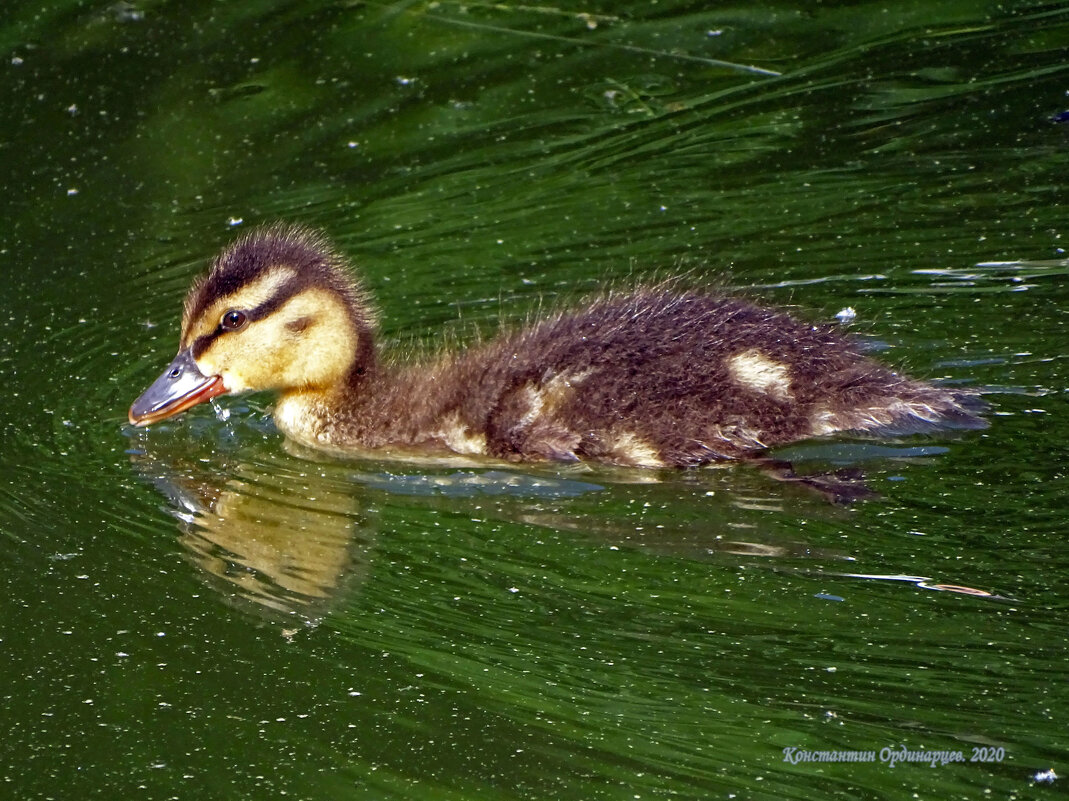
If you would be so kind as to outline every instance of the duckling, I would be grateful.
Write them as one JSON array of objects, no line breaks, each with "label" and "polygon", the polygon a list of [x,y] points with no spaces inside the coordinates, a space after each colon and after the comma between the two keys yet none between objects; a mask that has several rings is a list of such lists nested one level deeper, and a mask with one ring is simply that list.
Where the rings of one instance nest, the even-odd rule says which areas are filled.
[{"label": "duckling", "polygon": [[273,417],[282,433],[303,445],[339,452],[478,456],[510,461],[594,461],[641,468],[686,467],[753,456],[773,446],[839,432],[906,433],[941,427],[982,428],[981,407],[972,395],[908,378],[863,355],[853,343],[829,328],[802,322],[784,313],[711,292],[677,289],[672,283],[604,295],[576,311],[561,313],[471,348],[418,364],[391,364],[380,359],[375,343],[376,316],[367,292],[323,235],[299,226],[282,224],[252,231],[224,250],[191,288],[185,302],[178,356],[130,408],[129,420],[140,427],[155,423],[221,394],[269,389],[280,393]]}]

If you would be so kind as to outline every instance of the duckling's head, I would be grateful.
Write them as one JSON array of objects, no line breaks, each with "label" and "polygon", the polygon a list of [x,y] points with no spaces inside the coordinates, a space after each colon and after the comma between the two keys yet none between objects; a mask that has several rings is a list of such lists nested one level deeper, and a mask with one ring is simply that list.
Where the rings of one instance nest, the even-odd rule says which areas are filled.
[{"label": "duckling's head", "polygon": [[165,371],[130,407],[130,422],[142,426],[157,422],[220,394],[257,390],[316,392],[356,383],[374,364],[374,314],[364,290],[348,272],[341,257],[321,235],[301,226],[277,225],[252,231],[223,251],[212,263],[209,273],[194,283],[185,300],[179,353]]}]

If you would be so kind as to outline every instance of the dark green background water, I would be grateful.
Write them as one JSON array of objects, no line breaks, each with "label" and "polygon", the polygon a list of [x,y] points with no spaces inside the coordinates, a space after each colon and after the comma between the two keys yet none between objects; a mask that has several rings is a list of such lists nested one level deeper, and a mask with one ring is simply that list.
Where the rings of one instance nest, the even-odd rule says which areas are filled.
[{"label": "dark green background water", "polygon": [[[1064,796],[1069,705],[1066,439],[1069,121],[1069,4],[969,2],[504,5],[463,3],[199,2],[90,3],[5,3],[0,14],[1,199],[0,612],[0,796],[12,798],[593,799],[1036,798]],[[808,443],[790,451],[801,468],[860,467],[880,497],[846,510],[742,467],[682,474],[607,470],[458,468],[327,460],[288,448],[268,423],[269,398],[235,399],[136,434],[124,424],[127,405],[173,355],[185,286],[234,232],[280,217],[323,226],[352,257],[380,299],[387,342],[411,350],[449,328],[458,339],[616,281],[652,279],[678,270],[823,319],[852,306],[856,332],[912,373],[986,388],[994,409],[988,431],[899,441]],[[871,751],[1003,749],[1001,761],[940,765],[785,763],[783,748]]]}]

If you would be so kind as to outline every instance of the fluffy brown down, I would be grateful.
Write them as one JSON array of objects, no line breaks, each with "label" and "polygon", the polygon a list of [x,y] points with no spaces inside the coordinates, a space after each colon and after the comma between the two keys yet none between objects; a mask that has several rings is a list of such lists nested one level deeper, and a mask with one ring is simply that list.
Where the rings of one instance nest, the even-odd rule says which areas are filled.
[{"label": "fluffy brown down", "polygon": [[[644,290],[596,301],[581,311],[564,314],[426,367],[416,366],[393,371],[368,364],[327,426],[335,445],[433,447],[444,426],[471,437],[485,436],[485,453],[503,459],[590,459],[626,464],[692,466],[818,435],[844,430],[907,433],[939,426],[982,427],[970,396],[907,378],[862,354],[838,333],[735,299],[690,292]],[[772,376],[764,387],[742,384],[729,366],[738,355],[781,367],[786,389],[778,392]]]}]

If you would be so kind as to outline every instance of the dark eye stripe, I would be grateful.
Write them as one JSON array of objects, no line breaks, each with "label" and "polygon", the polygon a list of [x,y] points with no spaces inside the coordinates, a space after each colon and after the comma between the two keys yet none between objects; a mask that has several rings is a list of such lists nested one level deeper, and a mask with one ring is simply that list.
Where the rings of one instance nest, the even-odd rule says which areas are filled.
[{"label": "dark eye stripe", "polygon": [[249,310],[230,309],[224,315],[224,319],[231,314],[235,313],[244,315],[245,321],[235,328],[227,328],[221,320],[219,327],[211,333],[197,337],[190,346],[194,358],[199,358],[216,339],[221,336],[243,327],[249,322],[254,322],[264,318],[275,311],[302,289],[307,281],[302,281],[300,275],[283,284],[273,296],[256,307]]},{"label": "dark eye stripe", "polygon": [[299,275],[283,284],[274,295],[253,309],[244,311],[250,321],[257,321],[274,312],[303,288],[306,281],[302,281]]}]

